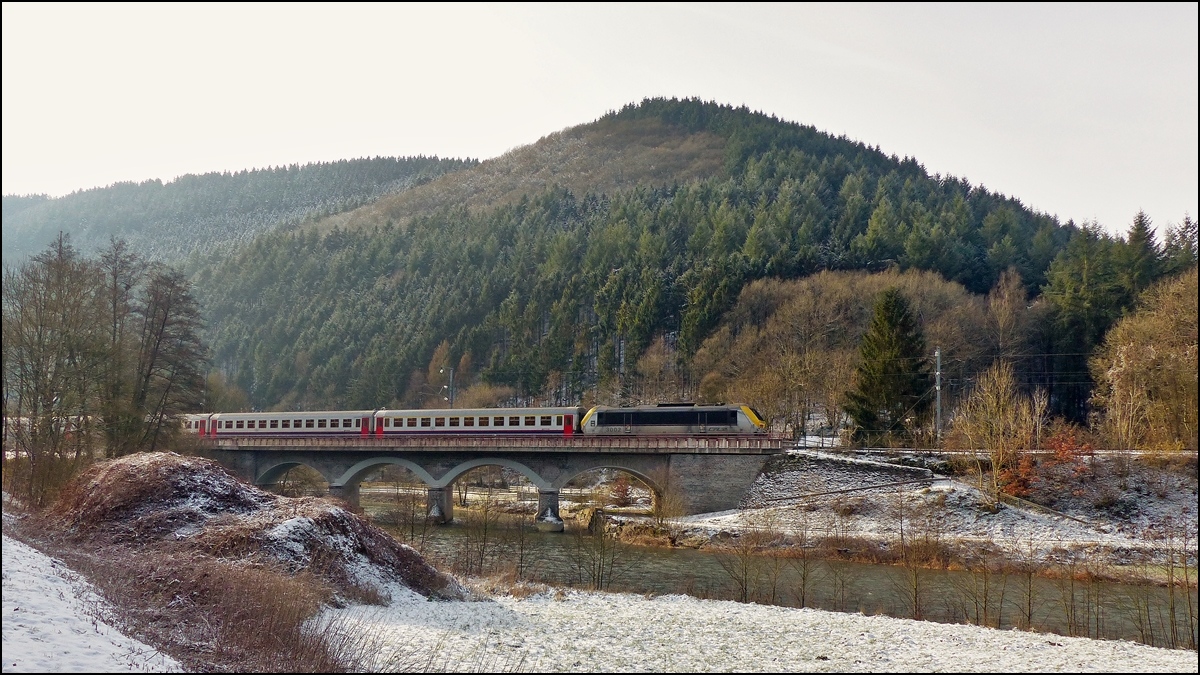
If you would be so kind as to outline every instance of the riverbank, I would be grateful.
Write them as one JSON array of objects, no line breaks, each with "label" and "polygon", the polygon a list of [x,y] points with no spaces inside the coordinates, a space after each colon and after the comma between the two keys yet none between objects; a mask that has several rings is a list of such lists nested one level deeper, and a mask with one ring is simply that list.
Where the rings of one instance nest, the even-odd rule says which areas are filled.
[{"label": "riverbank", "polygon": [[835,549],[849,549],[864,559],[895,559],[902,548],[921,547],[934,564],[989,565],[1016,568],[1038,567],[1049,574],[1074,573],[1083,567],[1096,574],[1122,578],[1139,575],[1158,580],[1173,568],[1190,569],[1194,585],[1197,560],[1197,481],[1195,461],[1178,463],[1128,462],[1119,467],[1114,459],[1090,458],[1085,468],[1072,468],[1072,477],[1055,494],[1053,508],[1018,499],[992,506],[969,477],[943,476],[914,463],[942,467],[949,465],[944,457],[896,458],[894,462],[826,452],[798,451],[775,461],[760,478],[737,511],[678,518],[679,527],[696,537],[711,541],[729,533],[778,531],[803,545],[829,541]]}]

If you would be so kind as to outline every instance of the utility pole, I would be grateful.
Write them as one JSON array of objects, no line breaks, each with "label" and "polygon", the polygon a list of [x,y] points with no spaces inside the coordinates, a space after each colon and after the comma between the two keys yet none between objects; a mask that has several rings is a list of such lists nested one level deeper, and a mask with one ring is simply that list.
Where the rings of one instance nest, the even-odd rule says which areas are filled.
[{"label": "utility pole", "polygon": [[444,387],[448,390],[448,395],[445,400],[449,401],[449,407],[454,408],[454,398],[455,394],[454,385],[454,367],[444,367],[439,370],[439,372],[444,373],[448,368],[449,372],[449,381],[448,386]]},{"label": "utility pole", "polygon": [[935,423],[936,437],[940,447],[942,437],[942,410],[941,387],[941,351],[940,346],[935,348],[935,379],[936,401],[936,419]]}]

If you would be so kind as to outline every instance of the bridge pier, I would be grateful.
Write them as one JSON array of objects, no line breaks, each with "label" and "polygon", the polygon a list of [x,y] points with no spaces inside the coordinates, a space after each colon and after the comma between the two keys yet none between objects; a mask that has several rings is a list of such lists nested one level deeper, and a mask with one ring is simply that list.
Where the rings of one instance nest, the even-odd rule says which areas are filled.
[{"label": "bridge pier", "polygon": [[359,485],[356,483],[352,485],[338,485],[330,484],[328,490],[330,496],[343,500],[355,507],[360,506],[360,496]]},{"label": "bridge pier", "polygon": [[440,488],[427,488],[427,518],[438,524],[445,524],[453,521],[454,498],[452,485]]},{"label": "bridge pier", "polygon": [[536,526],[539,531],[561,532],[564,528],[559,512],[559,490],[539,490],[538,509],[536,519]]}]

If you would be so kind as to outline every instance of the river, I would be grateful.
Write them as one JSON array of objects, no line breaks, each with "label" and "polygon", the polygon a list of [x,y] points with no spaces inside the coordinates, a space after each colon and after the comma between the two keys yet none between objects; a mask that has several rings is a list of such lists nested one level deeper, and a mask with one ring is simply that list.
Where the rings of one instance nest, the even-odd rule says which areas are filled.
[{"label": "river", "polygon": [[1002,628],[1028,628],[1042,632],[1107,639],[1124,639],[1162,647],[1195,647],[1197,594],[1193,588],[1189,598],[1181,588],[1100,581],[1084,577],[1052,579],[1030,575],[931,569],[820,560],[813,556],[768,556],[730,550],[632,546],[592,535],[569,524],[566,533],[542,533],[529,525],[464,523],[462,518],[450,525],[390,529],[395,536],[419,549],[437,567],[460,574],[506,574],[525,580],[549,584],[644,594],[686,594],[701,598],[747,600],[767,604],[873,614],[954,623],[973,623]]}]

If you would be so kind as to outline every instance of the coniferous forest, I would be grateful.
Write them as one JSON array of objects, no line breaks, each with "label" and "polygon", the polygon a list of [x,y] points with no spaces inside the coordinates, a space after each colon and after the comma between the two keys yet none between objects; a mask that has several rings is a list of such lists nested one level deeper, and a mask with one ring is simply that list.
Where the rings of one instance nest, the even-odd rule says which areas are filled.
[{"label": "coniferous forest", "polygon": [[[1196,274],[1196,225],[1185,213],[1158,240],[1146,215],[1131,213],[1125,237],[1113,237],[1095,223],[1064,222],[959,177],[930,175],[917,159],[893,157],[862,143],[740,108],[695,100],[647,99],[486,162],[416,158],[363,160],[112,186],[58,198],[4,197],[4,252],[37,253],[61,230],[87,255],[116,239],[185,271],[198,303],[209,348],[207,405],[261,409],[328,409],[439,405],[452,385],[462,405],[737,400],[757,405],[794,433],[852,425],[853,385],[870,369],[862,343],[881,296],[899,297],[910,313],[924,354],[904,354],[925,383],[940,368],[947,421],[998,359],[1011,365],[1018,391],[1044,397],[1046,413],[1084,424],[1112,391],[1110,331],[1119,323],[1152,312],[1152,297],[1183,303],[1183,357],[1192,363],[1191,402],[1195,403],[1195,284],[1179,298],[1162,289],[1183,274]],[[923,398],[903,428],[930,426],[933,407]],[[1180,422],[1185,446],[1197,445],[1193,416]]]}]

